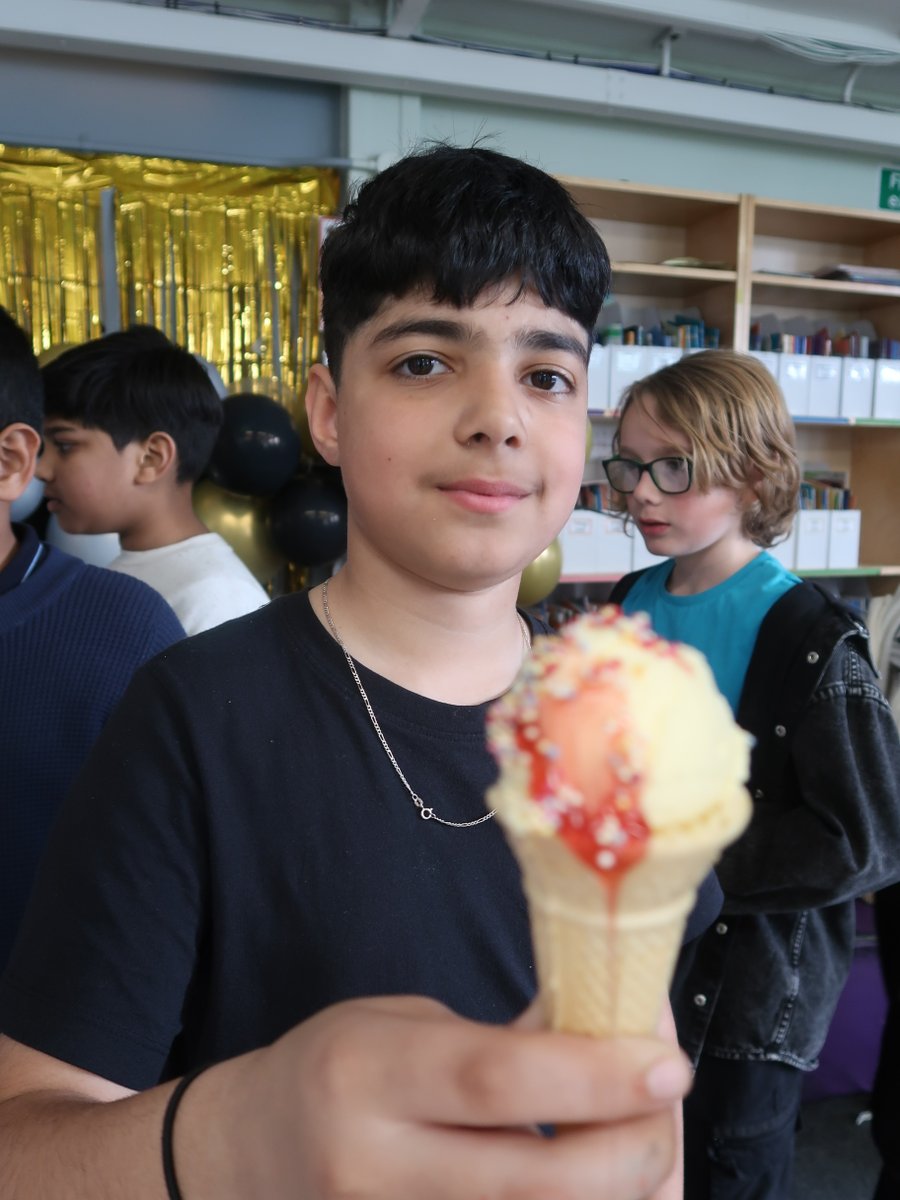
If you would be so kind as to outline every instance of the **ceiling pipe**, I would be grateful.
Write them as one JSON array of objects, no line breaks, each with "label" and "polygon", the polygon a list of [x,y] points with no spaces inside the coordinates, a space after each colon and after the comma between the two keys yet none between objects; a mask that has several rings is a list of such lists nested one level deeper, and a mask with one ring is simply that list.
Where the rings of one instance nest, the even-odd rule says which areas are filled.
[{"label": "ceiling pipe", "polygon": [[844,86],[843,93],[843,103],[849,105],[851,102],[853,88],[862,68],[862,64],[856,64],[849,73]]},{"label": "ceiling pipe", "polygon": [[672,46],[674,42],[681,35],[669,26],[653,43],[660,47],[661,54],[660,69],[660,75],[664,77],[669,77],[671,73],[671,56]]}]

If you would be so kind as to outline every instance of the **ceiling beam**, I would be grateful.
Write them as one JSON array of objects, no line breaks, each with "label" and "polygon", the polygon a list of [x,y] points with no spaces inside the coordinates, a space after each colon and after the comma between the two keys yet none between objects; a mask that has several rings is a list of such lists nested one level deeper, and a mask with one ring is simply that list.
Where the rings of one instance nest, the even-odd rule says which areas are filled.
[{"label": "ceiling beam", "polygon": [[98,0],[0,0],[0,45],[64,53],[272,76],[410,94],[441,96],[480,103],[643,122],[885,155],[887,161],[894,160],[900,140],[900,115],[642,74],[340,31]]},{"label": "ceiling beam", "polygon": [[[847,18],[825,16],[820,7],[813,18],[808,9],[792,10],[791,0],[771,5],[732,0],[648,0],[553,0],[555,7],[585,14],[645,21],[650,24],[702,31],[710,34],[759,40],[770,34],[826,41],[900,54],[900,19],[895,5],[888,0],[876,5],[847,4]],[[519,0],[520,3],[545,4],[547,0]]]}]

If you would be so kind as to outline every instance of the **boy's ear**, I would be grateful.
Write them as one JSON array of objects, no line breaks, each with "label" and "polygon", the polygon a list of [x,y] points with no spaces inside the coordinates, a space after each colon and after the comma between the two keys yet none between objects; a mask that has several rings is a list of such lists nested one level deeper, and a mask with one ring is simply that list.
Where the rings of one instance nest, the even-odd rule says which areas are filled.
[{"label": "boy's ear", "polygon": [[137,484],[151,484],[177,468],[177,449],[173,438],[165,432],[156,431],[140,443],[135,480]]},{"label": "boy's ear", "polygon": [[305,401],[310,436],[318,452],[327,463],[333,466],[340,466],[340,456],[337,426],[337,391],[331,372],[322,364],[315,364],[310,369],[307,385]]},{"label": "boy's ear", "polygon": [[13,423],[0,430],[0,502],[10,503],[20,497],[32,479],[41,445],[41,437],[35,429],[25,423]]}]

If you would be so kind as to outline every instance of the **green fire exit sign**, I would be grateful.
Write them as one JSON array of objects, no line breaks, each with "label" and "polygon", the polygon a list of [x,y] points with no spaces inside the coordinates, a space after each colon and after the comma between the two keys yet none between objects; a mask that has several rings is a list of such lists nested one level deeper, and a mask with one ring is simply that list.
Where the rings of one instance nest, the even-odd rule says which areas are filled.
[{"label": "green fire exit sign", "polygon": [[882,168],[881,173],[879,208],[900,212],[900,167],[893,168]]}]

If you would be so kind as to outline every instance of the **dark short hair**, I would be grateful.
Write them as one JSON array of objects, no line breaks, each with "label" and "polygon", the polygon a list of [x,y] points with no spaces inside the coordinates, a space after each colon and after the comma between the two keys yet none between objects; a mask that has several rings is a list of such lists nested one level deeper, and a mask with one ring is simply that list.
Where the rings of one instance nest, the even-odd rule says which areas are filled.
[{"label": "dark short hair", "polygon": [[325,350],[331,372],[338,380],[345,341],[391,297],[401,298],[417,288],[429,288],[435,301],[462,307],[471,305],[487,288],[517,280],[520,290],[531,289],[549,306],[571,317],[586,330],[586,353],[610,280],[609,258],[602,239],[559,181],[524,161],[481,147],[461,148],[440,144],[405,157],[364,184],[324,243],[320,266]]},{"label": "dark short hair", "polygon": [[0,306],[0,431],[15,423],[25,423],[40,433],[42,428],[43,388],[40,371],[30,339],[6,309]]},{"label": "dark short hair", "polygon": [[162,431],[173,437],[178,454],[177,477],[178,483],[197,480],[209,460],[223,417],[221,400],[205,369],[192,354],[170,341],[162,332],[150,326],[137,325],[70,348],[43,368],[46,415],[76,420],[84,426],[105,431],[118,449]]}]

